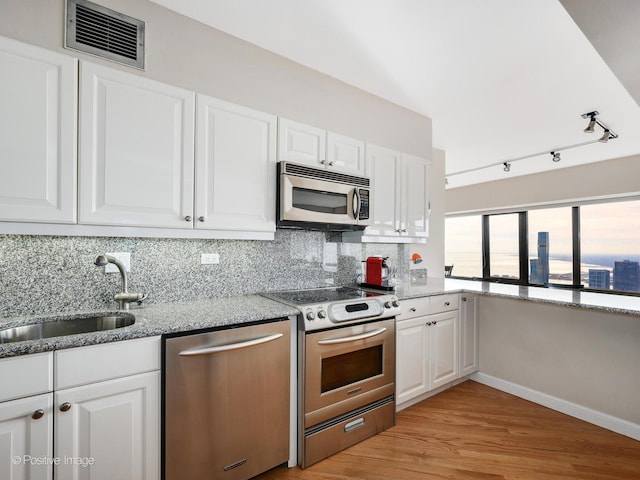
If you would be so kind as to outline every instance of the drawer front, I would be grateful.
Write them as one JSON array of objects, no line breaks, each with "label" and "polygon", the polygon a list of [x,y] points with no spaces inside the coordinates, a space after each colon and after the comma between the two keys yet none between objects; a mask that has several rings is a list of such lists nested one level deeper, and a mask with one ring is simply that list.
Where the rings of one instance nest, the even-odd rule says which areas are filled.
[{"label": "drawer front", "polygon": [[16,357],[0,359],[0,378],[4,380],[0,392],[0,401],[4,401],[53,391],[53,352],[47,352],[45,353],[33,354]]},{"label": "drawer front", "polygon": [[459,305],[459,294],[447,294],[445,295],[438,295],[430,297],[429,298],[430,305],[429,309],[429,313],[432,314],[453,310],[457,310]]},{"label": "drawer front", "polygon": [[401,314],[396,317],[397,321],[401,321],[429,314],[430,305],[428,297],[419,298],[400,300]]},{"label": "drawer front", "polygon": [[161,353],[160,336],[68,349],[55,352],[55,389],[67,388],[136,374],[160,369]]},{"label": "drawer front", "polygon": [[304,468],[348,447],[391,427],[395,424],[395,402],[391,401],[361,414],[355,414],[332,426],[315,433],[305,435],[304,442],[304,453],[300,463]]}]

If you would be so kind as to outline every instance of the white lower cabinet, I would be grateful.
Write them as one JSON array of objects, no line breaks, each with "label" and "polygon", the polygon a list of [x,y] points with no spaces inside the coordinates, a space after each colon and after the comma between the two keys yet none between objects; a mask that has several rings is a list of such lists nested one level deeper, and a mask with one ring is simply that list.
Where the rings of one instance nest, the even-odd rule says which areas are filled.
[{"label": "white lower cabinet", "polygon": [[53,393],[47,393],[0,403],[0,478],[9,480],[46,480],[52,478],[53,441]]},{"label": "white lower cabinet", "polygon": [[159,478],[159,435],[160,415],[159,406],[160,372],[156,371],[59,391],[55,393],[56,422],[55,431],[55,456],[63,461],[55,467],[56,480],[81,478],[147,480]]},{"label": "white lower cabinet", "polygon": [[0,378],[11,380],[3,382],[0,398],[0,480],[71,480],[82,479],[157,480],[160,474],[160,337],[145,338],[4,359],[0,359]]},{"label": "white lower cabinet", "polygon": [[460,300],[460,364],[460,377],[469,375],[479,370],[479,350],[478,319],[477,310],[478,298],[476,295],[462,294]]},{"label": "white lower cabinet", "polygon": [[401,301],[402,314],[397,317],[396,336],[396,405],[401,408],[420,399],[423,394],[447,384],[459,378],[459,368],[458,295],[441,295]]}]

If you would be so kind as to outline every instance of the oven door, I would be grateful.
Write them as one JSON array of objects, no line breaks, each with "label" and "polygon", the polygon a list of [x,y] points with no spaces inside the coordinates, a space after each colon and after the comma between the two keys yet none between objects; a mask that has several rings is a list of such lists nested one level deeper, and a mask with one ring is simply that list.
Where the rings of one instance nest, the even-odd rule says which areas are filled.
[{"label": "oven door", "polygon": [[394,394],[395,364],[395,318],[375,322],[344,327],[327,331],[305,334],[304,417],[305,429],[319,423]]},{"label": "oven door", "polygon": [[307,222],[329,224],[357,225],[359,202],[357,189],[350,185],[321,180],[282,174],[280,180],[280,221]]}]

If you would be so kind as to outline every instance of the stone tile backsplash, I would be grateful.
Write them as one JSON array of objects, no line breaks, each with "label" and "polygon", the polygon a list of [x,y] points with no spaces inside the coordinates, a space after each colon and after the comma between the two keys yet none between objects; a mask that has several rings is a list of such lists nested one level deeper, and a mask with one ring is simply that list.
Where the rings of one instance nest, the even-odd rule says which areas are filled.
[{"label": "stone tile backsplash", "polygon": [[[269,291],[352,284],[361,272],[361,261],[371,255],[385,255],[397,270],[396,276],[401,279],[409,274],[409,249],[403,244],[359,244],[341,243],[339,235],[320,232],[293,230],[277,230],[274,241],[78,237],[29,236],[25,235],[0,235],[0,317],[43,314],[90,309],[117,308],[112,296],[121,288],[120,274],[104,274],[104,268],[94,266],[95,256],[108,252],[131,252],[131,271],[129,275],[129,291],[146,292],[150,295],[145,303],[160,303],[249,294]],[[220,263],[216,265],[200,265],[201,253],[220,253]]]}]

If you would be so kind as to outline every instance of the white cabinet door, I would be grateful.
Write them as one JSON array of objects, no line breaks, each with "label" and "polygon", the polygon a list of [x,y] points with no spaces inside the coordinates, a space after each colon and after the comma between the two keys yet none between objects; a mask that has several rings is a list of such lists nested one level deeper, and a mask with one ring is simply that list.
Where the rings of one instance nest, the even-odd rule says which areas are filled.
[{"label": "white cabinet door", "polygon": [[425,324],[425,317],[419,317],[414,319],[397,322],[396,333],[396,403],[400,405],[409,400],[428,391],[429,387],[428,338],[428,330]]},{"label": "white cabinet door", "polygon": [[326,131],[322,129],[279,117],[278,122],[278,160],[303,164],[318,168],[323,168],[326,163]]},{"label": "white cabinet door", "polygon": [[327,168],[330,169],[354,175],[363,175],[365,170],[364,161],[365,157],[364,153],[365,149],[364,141],[352,138],[332,132],[327,132]]},{"label": "white cabinet door", "polygon": [[[55,457],[77,459],[77,464],[63,462],[54,468],[56,480],[87,478],[94,480],[155,480],[159,479],[160,449],[160,372],[151,372],[59,391],[55,393],[56,426],[55,435]],[[83,461],[92,464],[82,467]]]},{"label": "white cabinet door", "polygon": [[0,139],[0,221],[72,223],[76,222],[76,178],[77,59],[0,37]]},{"label": "white cabinet door", "polygon": [[460,377],[468,375],[479,370],[478,328],[477,307],[478,296],[473,295],[461,294],[460,311]]},{"label": "white cabinet door", "polygon": [[80,84],[79,163],[80,186],[79,199],[80,223],[90,224],[185,228],[193,228],[194,120],[195,93],[136,75],[82,61]]},{"label": "white cabinet door", "polygon": [[196,193],[196,228],[241,231],[275,232],[276,143],[277,117],[261,112],[198,94],[197,101]]},{"label": "white cabinet door", "polygon": [[429,213],[429,194],[428,190],[429,172],[429,163],[427,160],[414,156],[406,154],[402,154],[402,186],[399,193],[401,197],[400,203],[401,217],[400,227],[402,234],[411,237],[428,237]]},{"label": "white cabinet door", "polygon": [[432,324],[428,326],[429,332],[430,389],[436,388],[458,378],[458,310],[451,311],[428,316],[426,320]]},{"label": "white cabinet door", "polygon": [[373,192],[370,202],[372,225],[365,230],[366,235],[399,237],[398,201],[396,195],[399,185],[399,173],[401,154],[392,150],[367,143],[366,156],[366,175],[371,179]]},{"label": "white cabinet door", "polygon": [[49,393],[6,402],[0,403],[0,478],[15,480],[48,480],[52,479],[53,441],[53,394]]}]

